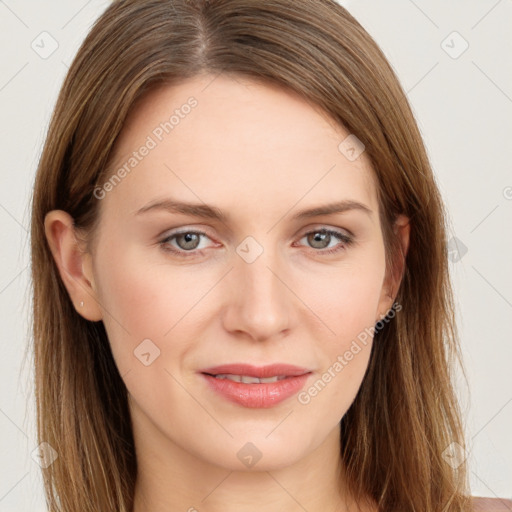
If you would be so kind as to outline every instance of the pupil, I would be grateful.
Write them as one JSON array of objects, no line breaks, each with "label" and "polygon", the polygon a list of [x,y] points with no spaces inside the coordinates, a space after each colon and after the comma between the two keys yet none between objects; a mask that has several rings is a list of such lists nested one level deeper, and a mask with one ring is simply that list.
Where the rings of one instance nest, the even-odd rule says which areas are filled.
[{"label": "pupil", "polygon": [[184,238],[185,242],[185,247],[181,247],[184,248],[189,249],[193,249],[195,248],[194,243],[198,241],[193,239],[198,237],[197,236],[197,235],[193,233],[187,233],[182,235],[180,235]]},{"label": "pupil", "polygon": [[[313,236],[313,240],[312,245],[317,248],[323,248],[326,246],[325,244],[326,239],[327,241],[327,246],[329,239],[330,235],[328,233],[316,232]],[[321,245],[314,245],[318,243]]]}]

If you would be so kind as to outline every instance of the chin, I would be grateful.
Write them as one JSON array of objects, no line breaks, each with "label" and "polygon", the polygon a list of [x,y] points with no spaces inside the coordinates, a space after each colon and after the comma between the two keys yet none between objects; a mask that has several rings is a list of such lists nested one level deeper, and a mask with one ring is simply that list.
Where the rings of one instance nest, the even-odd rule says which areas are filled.
[{"label": "chin", "polygon": [[[226,443],[219,442],[217,450],[209,456],[210,462],[230,471],[245,471],[252,472],[281,470],[297,463],[307,455],[308,449],[312,444],[310,440],[302,439],[293,439],[284,432],[280,435],[276,432],[269,433],[268,428],[265,432],[257,433],[236,435]],[[205,458],[206,452],[202,451],[202,457]]]}]

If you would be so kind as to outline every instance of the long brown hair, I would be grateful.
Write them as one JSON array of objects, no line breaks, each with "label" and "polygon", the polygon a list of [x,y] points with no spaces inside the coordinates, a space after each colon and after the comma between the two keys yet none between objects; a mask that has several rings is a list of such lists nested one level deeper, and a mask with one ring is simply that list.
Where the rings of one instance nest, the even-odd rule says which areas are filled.
[{"label": "long brown hair", "polygon": [[76,312],[54,262],[44,232],[44,216],[53,209],[66,210],[91,243],[99,220],[98,200],[94,194],[95,185],[105,179],[114,145],[135,102],[159,83],[173,84],[201,73],[230,73],[276,84],[296,92],[328,114],[364,144],[376,176],[388,268],[397,260],[398,245],[393,229],[393,220],[402,212],[411,219],[410,242],[403,279],[395,299],[403,309],[375,335],[369,367],[355,401],[341,421],[341,454],[351,490],[357,498],[372,497],[383,511],[464,511],[469,509],[467,474],[464,461],[455,469],[443,459],[445,451],[453,442],[464,448],[462,419],[452,382],[453,363],[462,365],[455,327],[452,292],[448,274],[445,212],[420,133],[403,89],[381,50],[357,21],[333,0],[116,0],[95,23],[70,68],[57,101],[38,168],[33,196],[31,231],[36,411],[39,442],[48,442],[58,452],[58,459],[42,472],[50,511],[83,512],[131,512],[137,467],[126,388],[113,359],[103,322],[88,322]]}]

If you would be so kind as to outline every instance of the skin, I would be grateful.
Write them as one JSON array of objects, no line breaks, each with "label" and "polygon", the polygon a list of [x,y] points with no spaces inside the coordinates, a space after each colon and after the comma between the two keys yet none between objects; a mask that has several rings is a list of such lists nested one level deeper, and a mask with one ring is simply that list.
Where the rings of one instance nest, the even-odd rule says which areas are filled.
[{"label": "skin", "polygon": [[[339,422],[356,396],[368,364],[372,338],[307,405],[299,402],[296,395],[271,408],[251,409],[229,402],[208,388],[198,371],[212,365],[245,361],[258,366],[281,361],[312,370],[307,389],[345,353],[360,333],[373,326],[392,307],[403,271],[403,259],[395,276],[386,273],[384,248],[373,172],[365,154],[351,162],[337,147],[349,133],[319,110],[291,92],[243,78],[200,76],[178,85],[161,87],[148,95],[133,109],[117,144],[112,169],[118,169],[172,111],[194,96],[199,103],[127,176],[100,200],[101,218],[92,253],[85,252],[72,227],[72,219],[66,212],[54,210],[44,219],[47,237],[63,280],[79,314],[92,321],[103,320],[117,366],[128,390],[139,470],[133,512],[180,510],[223,511],[328,511],[359,510],[346,490],[340,459]],[[168,197],[183,201],[214,205],[230,216],[227,222],[158,210],[136,214],[144,205]],[[294,221],[291,217],[300,210],[348,199],[367,205],[371,213],[356,209]],[[179,228],[205,231],[208,235],[188,242],[181,236],[165,243],[182,253],[196,249],[195,256],[181,257],[165,251],[162,241]],[[333,236],[322,244],[305,235],[325,227],[354,236],[349,246]],[[161,352],[147,367],[133,353],[144,339],[150,339]],[[252,468],[243,464],[236,454],[250,441],[263,456]],[[395,227],[405,255],[409,243],[409,220],[400,216]],[[236,252],[237,247],[262,248],[263,252],[250,264]],[[250,235],[259,245],[245,246],[242,242]],[[359,503],[360,510],[374,510],[368,503]],[[332,255],[324,252],[335,247],[342,249]]]}]

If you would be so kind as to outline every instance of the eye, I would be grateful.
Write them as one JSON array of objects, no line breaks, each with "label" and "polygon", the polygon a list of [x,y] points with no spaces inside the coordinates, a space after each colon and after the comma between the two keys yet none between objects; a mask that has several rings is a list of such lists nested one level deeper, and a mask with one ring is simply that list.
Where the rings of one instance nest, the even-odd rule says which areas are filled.
[{"label": "eye", "polygon": [[[307,232],[300,240],[306,239],[308,244],[314,249],[320,249],[316,252],[320,254],[330,254],[338,252],[345,249],[354,242],[353,237],[348,235],[343,232],[330,229],[323,228]],[[330,245],[333,243],[334,241],[334,245]]]},{"label": "eye", "polygon": [[[165,238],[159,243],[163,250],[170,252],[179,256],[186,257],[203,254],[199,248],[202,236],[203,237],[209,238],[205,232],[188,230],[189,231],[184,231],[172,233]],[[173,247],[172,242],[176,243]]]},{"label": "eye", "polygon": [[[202,256],[204,247],[200,247],[202,237],[210,239],[206,232],[194,230],[183,230],[183,231],[171,233],[158,243],[164,251],[171,253],[180,257]],[[354,243],[353,237],[343,232],[325,228],[321,228],[305,233],[301,240],[306,239],[309,246],[318,254],[325,255],[339,252],[345,249],[349,246]]]}]

